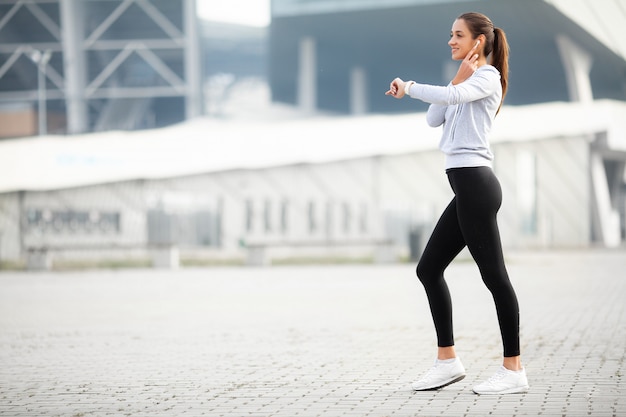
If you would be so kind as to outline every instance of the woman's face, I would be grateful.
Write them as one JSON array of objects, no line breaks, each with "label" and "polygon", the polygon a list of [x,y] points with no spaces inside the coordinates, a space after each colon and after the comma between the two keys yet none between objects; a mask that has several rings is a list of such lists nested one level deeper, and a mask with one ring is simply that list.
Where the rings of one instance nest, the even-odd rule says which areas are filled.
[{"label": "woman's face", "polygon": [[461,19],[454,20],[454,22],[452,27],[448,44],[451,48],[452,60],[463,60],[469,52],[476,44],[476,40],[472,38],[472,35],[465,21]]}]

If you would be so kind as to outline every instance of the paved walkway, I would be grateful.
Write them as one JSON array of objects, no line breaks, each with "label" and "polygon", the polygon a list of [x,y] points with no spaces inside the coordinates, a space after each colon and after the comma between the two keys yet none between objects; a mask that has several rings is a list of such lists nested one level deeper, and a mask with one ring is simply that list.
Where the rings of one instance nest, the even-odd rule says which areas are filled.
[{"label": "paved walkway", "polygon": [[470,387],[493,373],[499,364],[501,348],[493,303],[472,262],[457,262],[449,268],[448,279],[455,304],[455,329],[458,351],[468,371],[467,379],[436,392],[412,392],[408,384],[432,364],[435,352],[434,334],[423,290],[414,276],[413,265],[187,269],[175,271],[132,270],[59,273],[0,273],[0,416],[287,416],[537,416],[626,416],[625,352],[626,348],[626,252],[622,250],[509,254],[508,267],[521,303],[523,357],[532,387],[527,394],[503,396],[476,396]]}]

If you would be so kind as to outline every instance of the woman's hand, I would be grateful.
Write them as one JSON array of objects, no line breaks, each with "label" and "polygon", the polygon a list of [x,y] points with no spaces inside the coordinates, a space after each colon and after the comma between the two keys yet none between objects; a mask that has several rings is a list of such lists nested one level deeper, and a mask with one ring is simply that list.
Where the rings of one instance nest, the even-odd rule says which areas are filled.
[{"label": "woman's hand", "polygon": [[468,53],[464,59],[461,63],[456,75],[452,81],[453,85],[459,84],[463,82],[469,78],[477,70],[478,66],[478,62],[479,54],[475,52],[480,44],[479,40],[475,45]]},{"label": "woman's hand", "polygon": [[386,95],[390,95],[396,98],[397,99],[401,99],[404,97],[405,93],[405,83],[402,79],[398,78],[396,78],[391,82],[390,87],[390,89],[384,94]]}]

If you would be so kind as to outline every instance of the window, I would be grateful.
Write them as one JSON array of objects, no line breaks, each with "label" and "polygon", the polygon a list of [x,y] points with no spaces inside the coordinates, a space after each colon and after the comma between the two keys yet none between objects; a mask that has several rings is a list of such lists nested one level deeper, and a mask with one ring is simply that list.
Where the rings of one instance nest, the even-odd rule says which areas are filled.
[{"label": "window", "polygon": [[326,204],[325,221],[325,228],[326,234],[328,237],[332,236],[333,232],[333,227],[334,223],[333,216],[333,212],[334,206],[332,202],[328,201]]},{"label": "window", "polygon": [[289,204],[287,200],[283,200],[281,203],[280,216],[280,221],[281,233],[285,235],[288,231],[289,221]]},{"label": "window", "polygon": [[517,154],[517,198],[521,216],[520,230],[523,234],[530,235],[537,233],[537,190],[536,155],[529,151],[523,151]]},{"label": "window", "polygon": [[310,234],[314,234],[317,230],[316,211],[315,202],[311,200],[308,204],[308,218],[309,232]]},{"label": "window", "polygon": [[271,202],[268,198],[264,203],[264,228],[266,233],[271,233],[272,229],[272,206]]},{"label": "window", "polygon": [[251,199],[247,199],[249,200],[246,200],[245,209],[245,222],[246,232],[248,232],[249,233],[253,231],[254,225],[254,207],[253,202]]},{"label": "window", "polygon": [[352,221],[351,216],[352,216],[351,212],[351,208],[349,204],[350,203],[345,202],[342,204],[343,220],[343,231],[345,234],[349,234],[351,230],[351,223]]}]

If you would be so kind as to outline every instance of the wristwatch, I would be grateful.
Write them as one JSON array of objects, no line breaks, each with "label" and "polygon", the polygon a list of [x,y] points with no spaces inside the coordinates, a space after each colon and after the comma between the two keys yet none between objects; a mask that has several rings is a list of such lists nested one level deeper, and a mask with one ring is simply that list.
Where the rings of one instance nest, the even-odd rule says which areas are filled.
[{"label": "wristwatch", "polygon": [[405,95],[409,95],[410,87],[416,82],[412,81],[407,81],[405,84],[404,91]]}]

